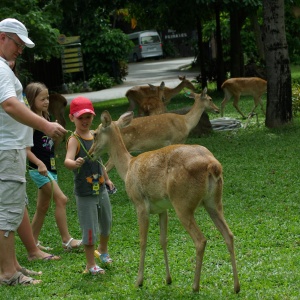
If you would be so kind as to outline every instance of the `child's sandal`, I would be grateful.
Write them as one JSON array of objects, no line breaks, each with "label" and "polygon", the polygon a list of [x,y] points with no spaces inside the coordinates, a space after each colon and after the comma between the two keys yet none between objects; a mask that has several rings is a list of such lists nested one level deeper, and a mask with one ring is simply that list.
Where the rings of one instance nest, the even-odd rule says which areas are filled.
[{"label": "child's sandal", "polygon": [[[68,251],[80,248],[82,245],[82,240],[74,240],[74,238],[70,238],[68,242],[64,243],[63,241],[62,245],[65,250]],[[72,246],[72,242],[73,240],[77,242],[74,244],[76,245]]]},{"label": "child's sandal", "polygon": [[105,270],[100,267],[97,265],[95,265],[95,266],[89,269],[85,269],[83,273],[85,274],[89,274],[88,273],[92,275],[105,274]]},{"label": "child's sandal", "polygon": [[94,252],[94,256],[99,259],[100,259],[101,262],[107,264],[111,264],[113,261],[110,257],[108,253],[106,253],[100,254],[98,250],[95,250]]}]

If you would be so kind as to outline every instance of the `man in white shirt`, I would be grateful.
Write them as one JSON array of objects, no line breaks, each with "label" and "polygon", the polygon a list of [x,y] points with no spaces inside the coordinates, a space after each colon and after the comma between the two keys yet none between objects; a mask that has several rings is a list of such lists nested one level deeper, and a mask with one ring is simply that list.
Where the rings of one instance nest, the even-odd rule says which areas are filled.
[{"label": "man in white shirt", "polygon": [[15,239],[15,232],[19,226],[22,220],[25,208],[26,184],[25,174],[26,170],[26,147],[33,145],[32,136],[32,128],[40,130],[53,138],[58,138],[64,135],[66,131],[62,126],[54,122],[50,122],[34,113],[24,104],[22,93],[22,85],[9,66],[9,61],[15,61],[19,55],[21,55],[25,47],[33,48],[35,45],[28,37],[28,32],[26,28],[22,23],[15,19],[8,18],[0,21],[0,284],[12,285],[21,284],[26,285],[31,284],[35,284],[40,282],[24,275],[16,270]]}]

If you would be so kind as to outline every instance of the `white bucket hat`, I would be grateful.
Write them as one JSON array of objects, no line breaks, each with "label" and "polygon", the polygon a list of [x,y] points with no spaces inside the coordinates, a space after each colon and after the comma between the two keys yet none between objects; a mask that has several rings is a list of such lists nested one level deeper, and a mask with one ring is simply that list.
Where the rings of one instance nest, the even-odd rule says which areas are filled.
[{"label": "white bucket hat", "polygon": [[4,32],[13,33],[17,34],[20,39],[24,42],[27,47],[32,48],[36,45],[28,38],[28,32],[24,24],[17,20],[13,18],[9,18],[2,20],[0,23],[0,32]]}]

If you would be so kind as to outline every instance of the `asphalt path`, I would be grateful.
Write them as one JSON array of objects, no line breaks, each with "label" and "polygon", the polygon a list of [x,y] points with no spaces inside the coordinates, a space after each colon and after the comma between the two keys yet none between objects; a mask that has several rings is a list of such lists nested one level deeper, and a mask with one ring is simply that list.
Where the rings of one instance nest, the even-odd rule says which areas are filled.
[{"label": "asphalt path", "polygon": [[85,93],[67,94],[62,95],[67,99],[68,103],[77,96],[83,96],[88,98],[93,102],[107,101],[124,97],[127,90],[134,86],[153,84],[153,85],[159,86],[163,80],[166,86],[172,88],[176,86],[180,83],[178,76],[186,76],[189,80],[193,80],[200,73],[186,70],[184,69],[193,62],[193,57],[185,57],[187,58],[173,59],[166,59],[154,60],[128,64],[128,75],[123,83],[114,87],[107,89]]}]

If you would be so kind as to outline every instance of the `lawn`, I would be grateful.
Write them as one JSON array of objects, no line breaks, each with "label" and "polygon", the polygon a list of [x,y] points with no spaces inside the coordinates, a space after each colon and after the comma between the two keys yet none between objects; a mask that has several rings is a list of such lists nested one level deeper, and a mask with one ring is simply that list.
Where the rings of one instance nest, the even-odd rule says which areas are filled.
[{"label": "lawn", "polygon": [[[251,119],[248,127],[232,131],[214,132],[208,136],[199,138],[191,137],[186,142],[190,144],[200,144],[208,148],[223,165],[224,175],[224,188],[223,201],[225,218],[235,237],[235,249],[241,287],[239,295],[234,295],[232,273],[229,255],[224,241],[205,211],[200,208],[196,214],[197,221],[208,241],[204,257],[199,295],[192,293],[192,286],[195,263],[195,249],[191,240],[179,222],[173,210],[169,212],[168,250],[173,284],[165,285],[164,279],[165,275],[163,257],[159,241],[158,216],[152,216],[148,239],[144,285],[141,289],[134,286],[139,262],[139,238],[135,211],[127,196],[122,183],[114,168],[109,174],[118,189],[117,193],[111,196],[113,212],[113,228],[109,245],[110,253],[114,261],[113,265],[106,269],[106,274],[98,276],[84,275],[85,257],[83,252],[66,252],[62,249],[60,237],[53,217],[54,203],[46,219],[40,238],[43,243],[54,248],[52,252],[63,257],[60,261],[46,261],[28,262],[25,249],[17,236],[16,241],[17,255],[20,262],[24,267],[43,271],[42,283],[36,286],[20,287],[1,287],[1,299],[179,299],[299,299],[300,271],[299,189],[298,185],[300,164],[298,159],[300,124],[299,119],[295,118],[292,124],[277,130],[270,130],[264,127],[264,117],[258,107],[258,124],[255,118]],[[76,238],[80,238],[80,232],[73,193],[73,174],[63,166],[65,146],[61,145],[57,153],[59,181],[61,188],[69,198],[67,210],[70,233]],[[125,99],[94,104],[97,115],[94,121],[94,127],[98,125],[101,112],[106,108],[116,120],[128,105]],[[36,188],[28,176],[28,194],[30,201],[29,211],[31,219],[35,210]],[[191,99],[178,96],[171,103],[168,109],[173,109],[193,103]],[[245,113],[249,112],[253,105],[253,99],[245,97],[240,100],[241,110]],[[243,122],[230,101],[225,109],[225,116],[239,119]],[[220,106],[223,95],[219,93],[210,93],[216,105]],[[69,121],[66,128],[73,130],[73,125]],[[210,120],[218,116],[210,114]],[[182,188],[189,189],[188,182]]]}]

